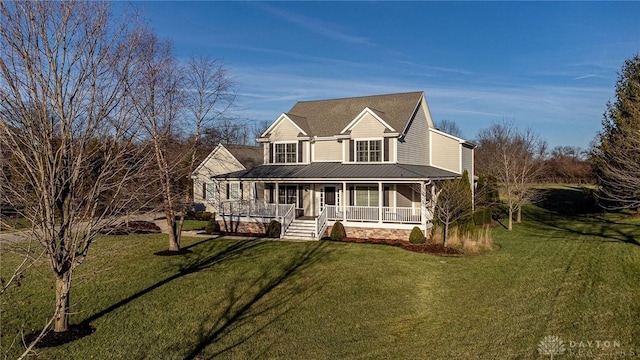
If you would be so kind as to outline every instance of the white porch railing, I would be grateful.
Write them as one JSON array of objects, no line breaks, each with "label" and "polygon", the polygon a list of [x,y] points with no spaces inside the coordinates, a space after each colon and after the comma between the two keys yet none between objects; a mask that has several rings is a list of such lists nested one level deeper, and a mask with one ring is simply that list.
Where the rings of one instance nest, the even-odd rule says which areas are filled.
[{"label": "white porch railing", "polygon": [[382,212],[383,222],[410,223],[421,223],[421,208],[395,207],[383,207]]},{"label": "white porch railing", "polygon": [[273,204],[258,200],[231,200],[227,201],[220,202],[220,215],[227,215],[231,214],[240,216],[269,217],[274,217],[283,216],[291,206],[291,204]]},{"label": "white porch railing", "polygon": [[[399,207],[382,207],[381,212],[379,207],[351,206],[341,207],[343,206],[327,205],[326,207],[328,219],[333,220],[359,221],[362,222],[376,222],[381,221],[385,223],[400,223],[421,224],[421,211],[419,208]],[[380,212],[382,215],[382,219],[380,219]]]},{"label": "white porch railing", "polygon": [[288,209],[282,218],[281,231],[280,237],[283,238],[287,229],[295,219],[295,208],[294,204],[290,204],[288,205]]},{"label": "white porch railing", "polygon": [[325,207],[317,218],[316,221],[315,234],[315,238],[319,240],[322,236],[327,227],[327,207]]}]

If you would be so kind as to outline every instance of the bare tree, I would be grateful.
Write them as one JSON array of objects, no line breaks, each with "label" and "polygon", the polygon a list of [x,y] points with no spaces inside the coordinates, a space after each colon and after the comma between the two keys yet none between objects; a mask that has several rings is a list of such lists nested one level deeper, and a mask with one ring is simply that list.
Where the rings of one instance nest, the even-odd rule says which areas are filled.
[{"label": "bare tree", "polygon": [[55,333],[69,330],[69,300],[74,270],[83,263],[99,229],[128,205],[128,196],[123,196],[122,188],[137,176],[137,169],[144,160],[133,144],[136,126],[130,110],[131,102],[128,86],[136,43],[132,37],[131,18],[116,22],[108,4],[89,2],[0,2],[0,135],[0,147],[12,149],[11,180],[7,179],[7,171],[1,173],[0,192],[3,201],[13,205],[32,225],[27,234],[44,246],[55,280],[55,301],[53,325]]},{"label": "bare tree", "polygon": [[[185,99],[186,127],[193,127],[193,135],[191,141],[187,142],[184,155],[186,168],[178,175],[188,179],[195,170],[203,145],[202,136],[203,130],[210,127],[219,122],[229,121],[226,116],[235,101],[236,95],[234,89],[235,85],[221,61],[212,59],[208,57],[191,57],[183,68],[184,73]],[[187,187],[181,188],[183,200],[178,210],[180,217],[174,226],[178,245],[180,244],[182,227],[185,215],[193,203],[192,191],[193,187],[191,183],[187,183]]]},{"label": "bare tree", "polygon": [[538,195],[533,186],[542,172],[543,166],[542,158],[546,149],[546,143],[538,139],[537,135],[528,129],[523,132],[518,132],[512,122],[505,121],[501,123],[494,123],[491,127],[481,130],[476,141],[478,145],[476,153],[476,169],[481,175],[495,179],[501,191],[502,199],[507,204],[508,220],[508,229],[513,230],[513,214],[517,211],[517,223],[521,222],[521,206],[530,201],[534,201]]},{"label": "bare tree", "polygon": [[436,122],[435,125],[436,128],[441,131],[454,136],[462,138],[463,136],[462,130],[460,128],[457,124],[457,123],[451,120],[446,119],[442,119],[442,120]]},{"label": "bare tree", "polygon": [[161,40],[153,33],[149,31],[142,31],[138,34],[141,45],[137,52],[137,60],[135,67],[137,76],[131,83],[134,89],[136,114],[146,133],[155,161],[155,168],[149,176],[155,180],[162,196],[162,208],[169,230],[169,251],[179,251],[180,247],[175,220],[177,204],[182,201],[182,197],[176,193],[174,181],[180,179],[176,172],[180,165],[180,144],[176,141],[181,130],[178,123],[184,104],[184,98],[182,90],[183,80],[179,65],[172,53],[172,46],[170,42]]},{"label": "bare tree", "polygon": [[443,234],[444,242],[443,244],[446,248],[448,238],[450,225],[465,218],[472,214],[473,210],[473,203],[471,197],[471,191],[467,181],[466,183],[460,179],[451,179],[442,181],[436,194],[435,209],[435,216],[439,222],[443,225]]}]

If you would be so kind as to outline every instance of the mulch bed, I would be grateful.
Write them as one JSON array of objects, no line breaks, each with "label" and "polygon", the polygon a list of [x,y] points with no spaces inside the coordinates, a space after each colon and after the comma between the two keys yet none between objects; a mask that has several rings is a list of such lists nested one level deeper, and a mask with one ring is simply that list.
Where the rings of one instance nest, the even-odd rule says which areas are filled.
[{"label": "mulch bed", "polygon": [[405,250],[414,252],[423,253],[451,256],[463,255],[463,252],[453,248],[445,247],[441,244],[424,244],[420,245],[412,244],[407,241],[398,239],[377,239],[373,238],[367,239],[347,237],[341,240],[333,240],[328,237],[321,239],[324,240],[357,243],[376,244],[399,247]]},{"label": "mulch bed", "polygon": [[[95,328],[88,324],[80,324],[76,325],[71,325],[68,331],[59,333],[52,331],[48,331],[40,340],[36,345],[35,348],[45,348],[59,346],[79,339],[92,334],[95,330]],[[35,340],[40,333],[40,330],[26,335],[25,339],[27,344],[29,344],[34,340]]]}]

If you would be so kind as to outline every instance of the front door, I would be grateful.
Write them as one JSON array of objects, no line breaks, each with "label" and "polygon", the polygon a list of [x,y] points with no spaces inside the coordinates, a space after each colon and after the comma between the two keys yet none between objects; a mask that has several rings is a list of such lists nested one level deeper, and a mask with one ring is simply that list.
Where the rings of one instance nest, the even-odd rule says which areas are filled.
[{"label": "front door", "polygon": [[333,186],[328,186],[324,188],[325,198],[325,205],[336,205],[336,188]]}]

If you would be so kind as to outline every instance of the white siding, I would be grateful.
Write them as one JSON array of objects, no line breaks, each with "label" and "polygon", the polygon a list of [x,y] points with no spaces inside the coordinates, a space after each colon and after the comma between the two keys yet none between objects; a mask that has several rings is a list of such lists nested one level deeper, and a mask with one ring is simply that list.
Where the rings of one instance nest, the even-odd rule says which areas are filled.
[{"label": "white siding", "polygon": [[449,137],[436,132],[432,130],[431,135],[432,165],[438,167],[452,171],[457,173],[461,173],[460,165],[461,157],[461,146],[458,140]]},{"label": "white siding", "polygon": [[429,127],[427,114],[422,104],[420,105],[415,114],[408,129],[403,141],[399,141],[397,147],[397,155],[398,163],[420,165],[429,165]]},{"label": "white siding", "polygon": [[314,161],[342,161],[342,144],[336,141],[317,141],[312,145],[313,147]]}]

